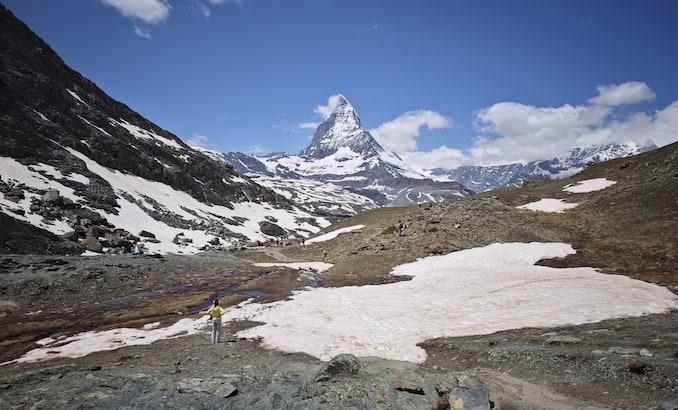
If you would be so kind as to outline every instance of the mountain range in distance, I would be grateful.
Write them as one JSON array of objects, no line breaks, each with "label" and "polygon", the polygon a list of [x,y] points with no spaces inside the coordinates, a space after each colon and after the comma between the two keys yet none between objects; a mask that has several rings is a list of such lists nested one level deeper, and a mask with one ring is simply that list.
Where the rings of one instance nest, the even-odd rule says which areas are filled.
[{"label": "mountain range in distance", "polygon": [[420,203],[453,200],[498,188],[521,186],[525,180],[537,178],[562,178],[575,174],[591,164],[628,156],[655,149],[656,145],[650,141],[644,144],[629,142],[573,149],[565,156],[531,162],[492,166],[465,166],[450,170],[439,168],[417,170],[407,164],[394,152],[376,141],[368,131],[363,129],[358,114],[346,97],[340,96],[339,104],[327,119],[318,126],[309,146],[296,155],[277,153],[261,156],[254,156],[238,152],[225,153],[194,147],[216,160],[227,163],[237,171],[299,204],[319,213],[337,216],[347,216],[365,209],[384,206],[406,206]]}]

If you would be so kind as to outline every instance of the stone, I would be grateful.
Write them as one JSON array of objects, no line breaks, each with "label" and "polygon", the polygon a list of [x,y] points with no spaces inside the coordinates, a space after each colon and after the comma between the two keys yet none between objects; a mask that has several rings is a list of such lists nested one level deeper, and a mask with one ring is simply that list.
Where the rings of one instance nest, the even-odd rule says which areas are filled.
[{"label": "stone", "polygon": [[361,364],[357,357],[351,354],[340,354],[331,359],[320,371],[315,381],[321,381],[328,380],[337,375],[353,375],[359,372],[361,368]]},{"label": "stone", "polygon": [[219,378],[213,378],[206,380],[198,378],[183,378],[177,384],[177,390],[181,393],[194,393],[196,392],[212,394],[224,398],[232,397],[238,393],[238,389],[227,381]]},{"label": "stone", "polygon": [[88,250],[94,252],[100,253],[103,248],[103,246],[96,237],[88,236],[81,241],[81,245],[82,245]]},{"label": "stone", "polygon": [[581,342],[581,339],[580,339],[576,337],[563,335],[556,335],[549,337],[546,342],[549,344],[563,344],[576,343]]},{"label": "stone", "polygon": [[649,350],[645,348],[641,349],[640,348],[639,354],[640,356],[645,357],[652,357],[653,355],[653,353]]},{"label": "stone", "polygon": [[147,238],[151,238],[155,239],[156,237],[156,235],[150,232],[143,230],[139,232],[139,236],[142,237]]},{"label": "stone", "polygon": [[633,358],[629,360],[628,359],[627,366],[628,370],[632,373],[639,374],[643,374],[647,371],[649,367],[648,364],[634,358]]},{"label": "stone", "polygon": [[493,407],[489,397],[489,391],[483,388],[481,389],[459,389],[449,394],[449,409],[468,410],[489,410]]},{"label": "stone", "polygon": [[424,395],[425,393],[424,389],[420,386],[416,384],[403,379],[396,379],[394,382],[394,386],[396,390],[403,391],[414,394]]},{"label": "stone", "polygon": [[55,203],[59,201],[61,197],[59,191],[55,189],[48,189],[42,196],[42,200],[46,202],[48,202]]}]

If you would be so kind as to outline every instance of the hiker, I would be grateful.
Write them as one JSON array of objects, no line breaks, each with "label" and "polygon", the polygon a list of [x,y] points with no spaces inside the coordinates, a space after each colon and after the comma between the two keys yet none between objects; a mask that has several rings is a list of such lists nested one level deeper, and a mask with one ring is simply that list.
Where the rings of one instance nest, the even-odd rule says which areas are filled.
[{"label": "hiker", "polygon": [[135,255],[139,255],[143,254],[143,252],[141,248],[140,248],[138,244],[135,244],[134,249],[133,247],[132,254]]},{"label": "hiker", "polygon": [[402,237],[405,226],[403,222],[399,220],[397,228],[400,237],[401,235]]},{"label": "hiker", "polygon": [[214,344],[220,342],[221,334],[221,326],[222,328],[221,318],[225,312],[224,309],[219,306],[219,300],[215,299],[212,306],[206,312],[210,317],[212,321],[212,325],[211,342]]}]

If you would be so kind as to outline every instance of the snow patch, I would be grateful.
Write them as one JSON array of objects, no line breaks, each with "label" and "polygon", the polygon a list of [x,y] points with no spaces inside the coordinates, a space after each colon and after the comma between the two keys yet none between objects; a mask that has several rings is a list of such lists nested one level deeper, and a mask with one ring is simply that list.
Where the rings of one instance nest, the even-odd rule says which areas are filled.
[{"label": "snow patch", "polygon": [[[550,327],[588,323],[609,319],[668,312],[678,308],[678,297],[666,288],[619,275],[602,274],[588,267],[562,269],[533,265],[541,259],[563,257],[575,252],[571,245],[560,243],[510,243],[493,245],[429,257],[393,268],[392,274],[413,276],[412,280],[381,285],[317,288],[300,291],[287,300],[264,304],[249,301],[227,311],[222,320],[249,320],[265,323],[238,333],[243,338],[263,338],[262,346],[288,352],[304,352],[324,360],[343,353],[422,363],[426,359],[425,351],[416,344],[431,338],[476,335],[526,327]],[[39,347],[8,363],[40,361],[58,357],[79,357],[95,351],[112,350],[125,346],[151,343],[157,340],[204,332],[207,339],[206,316],[198,319],[184,318],[170,327],[160,328],[153,324],[140,329],[116,329],[99,332],[87,332],[58,340],[42,339]]]}]

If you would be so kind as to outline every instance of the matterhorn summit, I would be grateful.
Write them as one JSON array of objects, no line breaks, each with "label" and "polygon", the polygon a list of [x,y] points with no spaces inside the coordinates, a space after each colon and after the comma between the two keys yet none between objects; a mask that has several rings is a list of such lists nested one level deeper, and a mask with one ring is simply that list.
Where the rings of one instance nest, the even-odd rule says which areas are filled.
[{"label": "matterhorn summit", "polygon": [[[335,96],[338,101],[331,113],[318,127],[309,146],[300,152],[299,156],[310,160],[324,158],[334,154],[341,148],[346,148],[365,157],[373,156],[385,153],[385,149],[372,137],[370,133],[362,128],[360,119],[355,109],[342,94]],[[391,157],[398,156],[394,153],[389,153]]]}]

